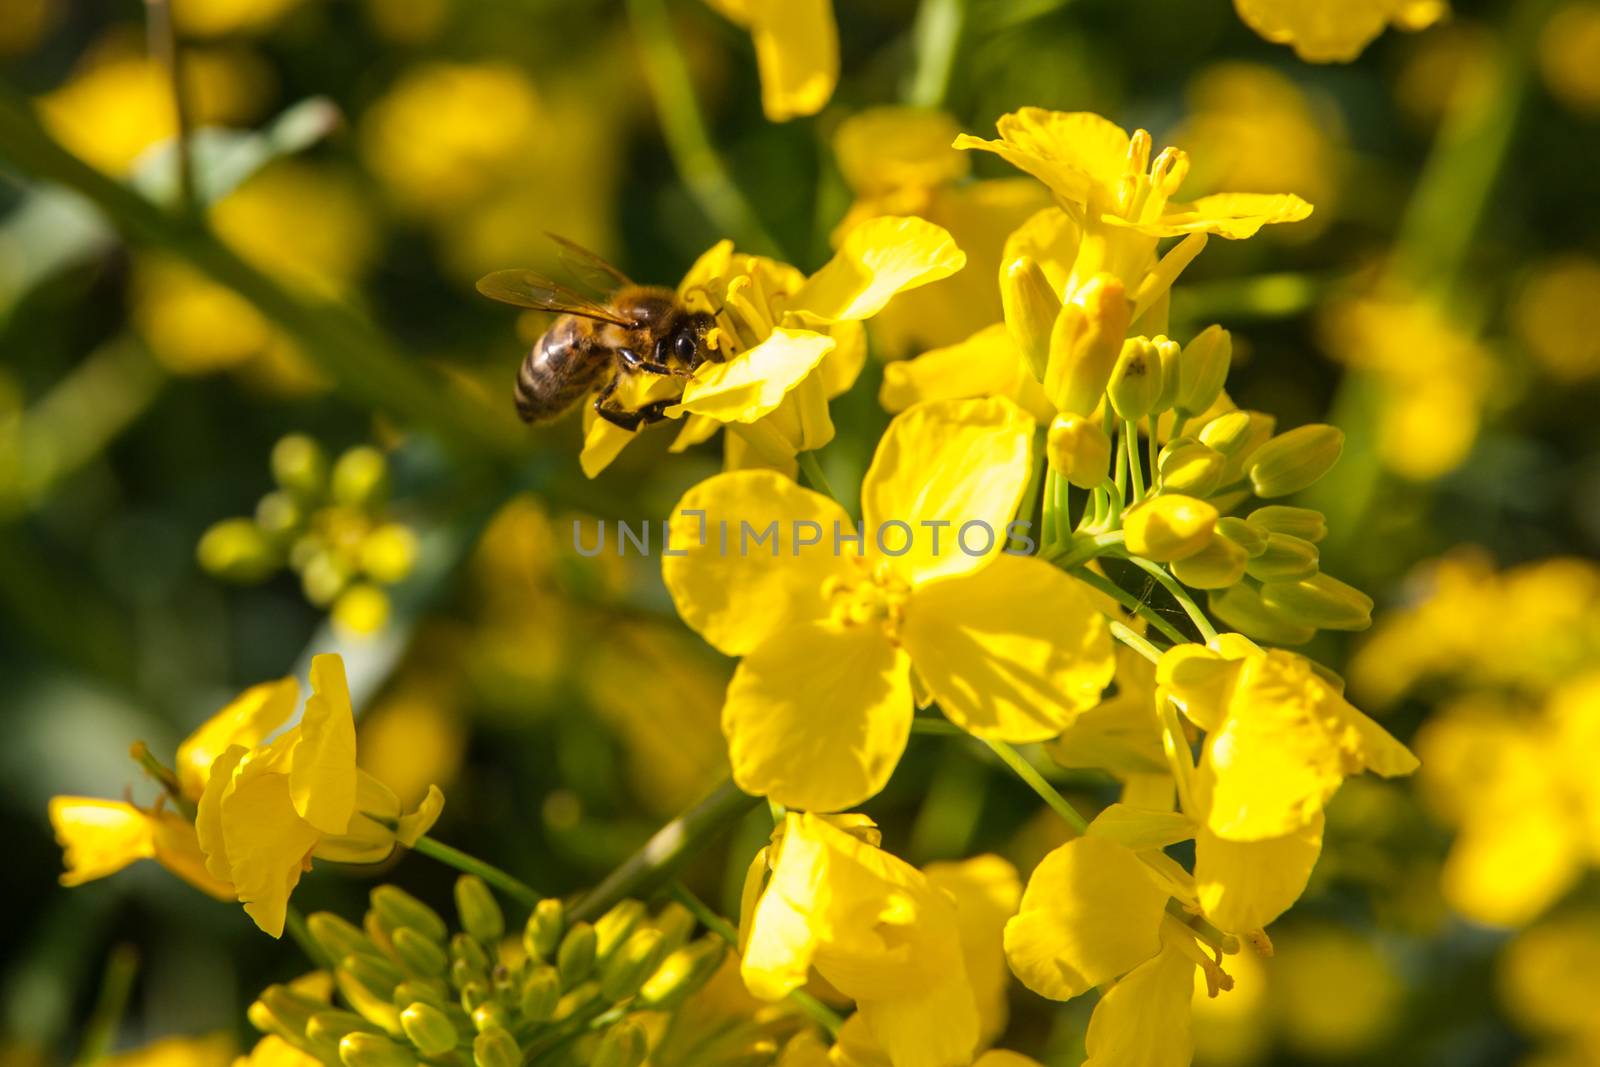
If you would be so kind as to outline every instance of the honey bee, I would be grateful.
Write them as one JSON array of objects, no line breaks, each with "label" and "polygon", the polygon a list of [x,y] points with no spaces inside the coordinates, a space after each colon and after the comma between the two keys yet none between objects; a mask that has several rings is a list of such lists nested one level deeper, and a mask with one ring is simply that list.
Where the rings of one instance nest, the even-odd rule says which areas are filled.
[{"label": "honey bee", "polygon": [[705,361],[720,361],[720,354],[705,342],[714,316],[685,307],[672,289],[636,284],[600,256],[551,233],[568,265],[611,293],[600,302],[531,270],[515,269],[489,273],[476,286],[483,295],[514,306],[553,312],[559,315],[534,345],[517,373],[514,396],[518,413],[526,423],[544,422],[560,417],[593,389],[593,409],[599,416],[628,431],[666,418],[664,413],[677,399],[660,400],[629,410],[614,398],[623,380],[643,374],[687,378]]}]

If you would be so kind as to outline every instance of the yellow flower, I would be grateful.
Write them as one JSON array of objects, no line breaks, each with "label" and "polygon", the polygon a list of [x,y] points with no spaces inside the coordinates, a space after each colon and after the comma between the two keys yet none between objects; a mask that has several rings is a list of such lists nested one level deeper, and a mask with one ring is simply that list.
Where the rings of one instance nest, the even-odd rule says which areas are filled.
[{"label": "yellow flower", "polygon": [[[827,817],[791,812],[752,866],[750,900],[741,921],[742,976],[752,995],[774,1001],[803,986],[812,968],[839,991],[853,999],[868,1031],[894,1067],[957,1067],[970,1063],[979,1037],[980,1013],[963,957],[956,903],[920,872],[877,847],[878,833],[871,822],[860,816]],[[769,865],[772,873],[763,888],[759,880]]]},{"label": "yellow flower", "polygon": [[[703,363],[681,389],[681,401],[665,411],[670,418],[688,417],[673,447],[676,451],[708,439],[720,425],[729,429],[728,468],[763,466],[794,472],[796,453],[824,446],[834,435],[827,402],[853,384],[866,355],[861,321],[879,313],[897,293],[942,279],[961,269],[966,258],[943,229],[921,219],[884,216],[864,222],[851,232],[832,259],[808,279],[793,267],[767,258],[734,253],[731,242],[721,242],[701,257],[678,286],[679,295],[688,306],[714,315],[715,323],[706,340],[720,358]],[[586,407],[586,441],[580,461],[589,477],[599,473],[637,434],[598,418]],[[620,399],[626,406],[674,397],[681,388],[673,378],[642,376],[632,379],[641,391]]]},{"label": "yellow flower", "polygon": [[988,1045],[1004,1032],[1008,1016],[1008,975],[1003,948],[1003,929],[1007,920],[1016,912],[1022,891],[1018,873],[1011,863],[996,855],[985,854],[960,862],[933,863],[923,867],[923,873],[931,887],[948,895],[955,902],[964,966],[976,997],[980,1022],[979,1047]]},{"label": "yellow flower", "polygon": [[1333,4],[1323,0],[1234,0],[1239,15],[1257,34],[1274,43],[1291,44],[1301,59],[1315,63],[1346,62],[1355,59],[1370,42],[1391,25],[1404,30],[1420,30],[1440,20],[1450,12],[1446,0],[1341,0]]},{"label": "yellow flower", "polygon": [[64,886],[75,886],[116,873],[139,859],[153,859],[190,884],[220,900],[234,900],[232,885],[208,875],[193,824],[174,811],[145,810],[125,802],[70,796],[53,796],[48,805],[49,818],[63,852],[66,870],[59,879]]},{"label": "yellow flower", "polygon": [[828,811],[851,807],[882,789],[906,744],[912,719],[914,686],[938,700],[946,716],[976,736],[1023,742],[1052,738],[1099,698],[1114,669],[1107,625],[1076,581],[1040,560],[1004,553],[1007,531],[1028,479],[1033,421],[1006,400],[930,402],[897,417],[885,432],[862,487],[863,523],[858,531],[839,504],[769,471],[720,474],[689,491],[674,510],[663,574],[682,618],[716,648],[742,660],[729,686],[722,716],[734,777],[741,788],[798,808]]},{"label": "yellow flower", "polygon": [[1600,375],[1600,261],[1578,254],[1571,254],[1540,263],[1524,286],[1513,309],[1514,324],[1521,341],[1546,373],[1561,382],[1579,382]]},{"label": "yellow flower", "polygon": [[711,6],[752,34],[761,81],[763,108],[768,119],[777,123],[819,112],[831,97],[838,79],[839,61],[838,33],[830,0],[708,0]]},{"label": "yellow flower", "polygon": [[174,1036],[158,1039],[143,1046],[107,1056],[101,1061],[108,1067],[226,1067],[235,1060],[236,1043],[230,1033],[214,1033],[198,1037]]},{"label": "yellow flower", "polygon": [[219,36],[234,33],[259,31],[266,28],[287,12],[300,4],[303,0],[176,0],[173,4],[173,18],[183,33],[196,36]]}]

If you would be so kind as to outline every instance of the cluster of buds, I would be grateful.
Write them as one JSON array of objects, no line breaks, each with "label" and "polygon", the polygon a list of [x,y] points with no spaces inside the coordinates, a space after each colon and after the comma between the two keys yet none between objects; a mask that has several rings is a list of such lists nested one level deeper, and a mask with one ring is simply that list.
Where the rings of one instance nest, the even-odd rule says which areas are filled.
[{"label": "cluster of buds", "polygon": [[381,587],[399,582],[412,571],[418,551],[413,531],[388,517],[388,463],[380,449],[366,445],[351,447],[330,464],[326,451],[310,437],[297,434],[281,438],[271,453],[271,470],[277,487],[259,500],[253,516],[230,518],[212,525],[197,543],[199,564],[210,574],[239,583],[260,582],[286,566],[299,575],[306,600],[319,607],[328,607],[340,627],[354,633],[369,633],[381,628],[388,618],[389,599]]},{"label": "cluster of buds", "polygon": [[456,883],[455,898],[461,929],[453,934],[436,911],[393,885],[376,887],[361,928],[329,912],[315,913],[306,920],[311,937],[333,965],[334,983],[344,1008],[282,984],[268,987],[248,1011],[252,1023],[331,1067],[417,1067],[422,1062],[490,1067],[573,1062],[609,1067],[639,1067],[646,1055],[646,1036],[634,1012],[671,1012],[708,981],[720,965],[728,948],[715,934],[692,939],[696,919],[683,906],[671,903],[652,916],[638,900],[623,900],[595,922],[568,921],[560,899],[542,899],[530,914],[520,938],[508,937],[503,912],[482,879],[466,874]]}]

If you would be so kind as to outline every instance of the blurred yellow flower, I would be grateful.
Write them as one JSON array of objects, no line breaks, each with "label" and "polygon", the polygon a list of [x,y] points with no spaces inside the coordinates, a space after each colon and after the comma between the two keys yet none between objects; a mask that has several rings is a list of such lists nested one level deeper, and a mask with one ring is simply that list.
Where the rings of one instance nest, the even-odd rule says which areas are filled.
[{"label": "blurred yellow flower", "polygon": [[1269,997],[1277,1028],[1287,1046],[1299,1054],[1329,1059],[1349,1059],[1375,1047],[1402,1016],[1405,992],[1399,973],[1371,937],[1327,924],[1312,926],[1296,925],[1291,935],[1282,938],[1271,965]]},{"label": "blurred yellow flower", "polygon": [[51,0],[13,0],[8,5],[6,18],[0,21],[0,55],[19,55],[32,49],[53,25],[62,12],[62,8]]},{"label": "blurred yellow flower", "polygon": [[267,28],[286,13],[299,5],[303,0],[173,0],[173,19],[183,34],[199,37],[223,36],[228,34],[258,32]]},{"label": "blurred yellow flower", "polygon": [[222,1032],[197,1037],[179,1036],[160,1038],[140,1047],[112,1054],[100,1061],[108,1067],[229,1067],[235,1060],[236,1044],[231,1033]]},{"label": "blurred yellow flower", "polygon": [[1571,254],[1539,263],[1521,289],[1512,310],[1514,327],[1520,340],[1545,372],[1561,383],[1578,382],[1600,375],[1600,261],[1582,254]]},{"label": "blurred yellow flower", "polygon": [[[907,744],[916,690],[931,695],[950,719],[977,736],[1021,742],[1051,739],[1098,700],[1114,669],[1105,621],[1075,579],[1038,559],[1005,553],[1006,532],[1028,480],[1033,420],[1004,400],[925,403],[895,418],[882,438],[862,488],[863,526],[853,552],[834,539],[859,532],[839,504],[769,471],[719,474],[689,491],[671,513],[672,553],[663,559],[663,575],[682,619],[722,653],[743,658],[728,689],[722,717],[735,780],[743,789],[801,809],[835,811],[858,804],[883,788]],[[773,540],[769,552],[747,541],[763,531]]]},{"label": "blurred yellow flower", "polygon": [[1510,1016],[1526,1033],[1579,1053],[1600,1049],[1600,1021],[1594,1010],[1594,992],[1600,988],[1600,917],[1590,908],[1552,916],[1523,931],[1506,947],[1498,962],[1497,984],[1500,998]]},{"label": "blurred yellow flower", "polygon": [[421,805],[433,787],[448,788],[459,772],[467,740],[464,718],[453,697],[443,687],[417,680],[389,686],[384,696],[362,715],[358,730],[358,762],[362,769],[390,787],[405,808]]},{"label": "blurred yellow flower", "polygon": [[1600,75],[1595,61],[1600,52],[1600,4],[1590,0],[1572,0],[1553,12],[1541,31],[1538,46],[1539,65],[1546,85],[1554,96],[1574,111],[1587,115],[1600,114]]},{"label": "blurred yellow flower", "polygon": [[971,1062],[980,1034],[980,1011],[963,955],[956,902],[920,872],[878,847],[879,833],[863,815],[826,817],[791,812],[752,864],[741,921],[742,977],[753,995],[773,1001],[804,985],[812,968],[854,1002],[873,1039],[895,1067],[960,1067]]},{"label": "blurred yellow flower", "polygon": [[839,74],[839,41],[831,0],[708,0],[708,4],[751,33],[761,80],[763,110],[770,121],[781,122],[819,112],[832,96]]},{"label": "blurred yellow flower", "polygon": [[319,1067],[322,1061],[290,1044],[277,1035],[267,1034],[260,1038],[248,1054],[234,1059],[232,1067]]},{"label": "blurred yellow flower", "polygon": [[1446,0],[1247,0],[1234,0],[1239,15],[1255,32],[1271,42],[1292,45],[1301,59],[1315,63],[1347,62],[1356,58],[1364,48],[1390,25],[1403,30],[1421,30],[1445,17],[1450,12]]}]

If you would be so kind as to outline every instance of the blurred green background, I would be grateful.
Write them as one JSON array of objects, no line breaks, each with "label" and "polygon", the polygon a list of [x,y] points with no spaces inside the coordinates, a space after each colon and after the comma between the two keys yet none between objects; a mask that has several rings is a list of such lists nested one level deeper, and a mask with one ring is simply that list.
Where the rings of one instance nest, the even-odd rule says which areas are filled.
[{"label": "blurred green background", "polygon": [[[725,234],[681,177],[662,134],[628,6],[595,0],[213,0],[178,10],[200,188],[214,194],[211,227],[268,292],[222,285],[164,231],[127,245],[103,214],[42,178],[59,174],[16,116],[36,113],[56,141],[103,173],[172,201],[171,115],[166,79],[148,57],[146,9],[133,0],[2,0],[0,30],[0,655],[7,735],[0,752],[0,829],[9,845],[7,919],[0,927],[0,1055],[7,1066],[72,1060],[114,945],[132,944],[141,962],[117,1048],[176,1033],[247,1033],[243,1009],[262,986],[306,969],[299,953],[149,864],[67,891],[44,808],[54,794],[151,797],[125,751],[137,739],[161,755],[245,685],[302,669],[311,652],[344,651],[362,719],[362,761],[412,803],[434,781],[450,798],[436,835],[557,894],[590,885],[724,772],[717,714],[728,667],[676,622],[652,561],[573,554],[573,516],[653,520],[721,462],[715,446],[672,457],[656,432],[591,484],[577,471],[578,420],[535,432],[516,424],[509,398],[513,370],[543,324],[478,298],[471,282],[501,266],[559,270],[546,229],[594,246],[638,279],[669,284],[722,236],[815,270],[854,198],[833,150],[833,132],[849,114],[916,94],[977,134],[1023,105],[1096,111],[1190,151],[1196,188],[1297,192],[1318,206],[1312,221],[1244,243],[1213,242],[1174,295],[1174,336],[1220,321],[1235,332],[1234,400],[1292,425],[1326,418],[1350,435],[1344,461],[1311,501],[1331,518],[1322,565],[1378,598],[1380,647],[1352,680],[1352,697],[1405,740],[1464,693],[1525,713],[1568,676],[1600,666],[1591,562],[1600,548],[1600,202],[1600,3],[1458,1],[1451,19],[1420,34],[1385,34],[1352,65],[1312,66],[1251,34],[1226,0],[840,1],[843,80],[822,114],[778,126],[764,120],[748,35],[696,0],[665,4],[714,144],[758,225]],[[1238,993],[1197,1009],[1200,1063],[1600,1063],[1600,895],[1590,872],[1545,906],[1574,927],[1544,940],[1463,920],[1440,887],[1440,868],[1479,779],[1443,776],[1422,788],[1352,780],[1330,812],[1327,849],[1305,900],[1273,931],[1280,957],[1240,973]],[[416,535],[416,562],[376,597],[333,605],[338,589],[279,569],[257,583],[224,583],[197,564],[196,544],[219,519],[258,514],[277,441],[304,433],[335,457],[354,445],[383,449],[389,492],[371,513]],[[975,750],[918,737],[889,789],[866,807],[911,863],[998,850],[1025,871],[1058,839],[1028,791]],[[883,424],[877,360],[833,410],[840,435],[823,456],[834,485],[855,486]],[[1067,1064],[1080,1054],[1087,1004],[1052,1005],[1016,989],[1010,1045]],[[688,872],[703,896],[734,915],[745,863],[771,825],[762,811]],[[1398,630],[1440,583],[1426,563],[1471,544],[1483,550],[1448,642],[1439,619]],[[1508,649],[1495,569],[1572,556],[1575,576],[1531,593]],[[947,92],[916,90],[926,7],[962,15]],[[356,915],[374,874],[323,870],[303,882],[296,903]],[[378,873],[437,903],[448,899],[450,872],[413,857]],[[371,331],[337,317],[288,322],[271,297],[351,304]],[[1394,647],[1437,640],[1459,654],[1408,667]],[[1365,637],[1314,644],[1314,657],[1342,670]],[[932,346],[883,326],[874,340],[881,358]],[[1061,772],[1063,786],[1109,801],[1112,781]],[[422,370],[443,372],[458,393],[418,390]],[[1533,680],[1513,668],[1554,649],[1553,666]],[[997,160],[978,159],[977,178],[1013,177]]]}]

